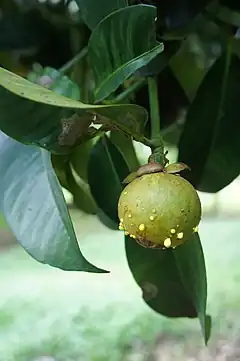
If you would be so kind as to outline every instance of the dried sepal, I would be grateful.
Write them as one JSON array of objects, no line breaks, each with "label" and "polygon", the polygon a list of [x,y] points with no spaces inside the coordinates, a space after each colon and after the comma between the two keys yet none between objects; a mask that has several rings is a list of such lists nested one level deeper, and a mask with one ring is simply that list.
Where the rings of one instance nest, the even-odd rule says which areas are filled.
[{"label": "dried sepal", "polygon": [[165,171],[170,174],[179,173],[184,170],[191,170],[189,166],[183,163],[179,162],[180,163],[173,163],[169,165],[165,168]]},{"label": "dried sepal", "polygon": [[161,164],[157,163],[149,163],[142,166],[138,169],[136,173],[137,173],[137,177],[139,177],[145,174],[148,174],[155,173],[163,171],[164,167]]},{"label": "dried sepal", "polygon": [[129,174],[122,182],[123,184],[127,184],[132,182],[133,180],[137,178],[137,172],[133,172]]}]

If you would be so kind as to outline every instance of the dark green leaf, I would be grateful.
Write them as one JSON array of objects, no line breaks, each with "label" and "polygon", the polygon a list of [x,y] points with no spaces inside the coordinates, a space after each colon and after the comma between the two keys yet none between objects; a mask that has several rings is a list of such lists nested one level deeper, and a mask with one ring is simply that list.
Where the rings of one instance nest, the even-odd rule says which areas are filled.
[{"label": "dark green leaf", "polygon": [[140,166],[140,164],[133,144],[133,140],[122,132],[118,131],[111,131],[110,135],[110,139],[112,142],[118,149],[122,155],[126,162],[130,171],[136,171]]},{"label": "dark green leaf", "polygon": [[89,214],[95,214],[96,212],[96,205],[90,191],[89,184],[75,173],[73,169],[69,163],[69,166],[67,172],[67,179],[70,189],[70,190],[73,195],[74,200],[74,204],[80,209],[85,212]]},{"label": "dark green leaf", "polygon": [[[52,157],[52,163],[56,174],[62,186],[66,189],[73,195],[73,199],[74,205],[83,211],[92,214],[96,213],[96,206],[91,194],[87,180],[82,178],[75,170],[71,163],[69,155],[57,155],[53,154]],[[84,166],[84,168],[87,168],[87,162]],[[87,172],[87,169],[84,170]]]},{"label": "dark green leaf", "polygon": [[216,192],[223,188],[236,178],[240,171],[239,156],[240,158],[240,145],[238,136],[240,128],[239,121],[239,98],[238,94],[240,77],[240,61],[236,56],[232,56],[231,63],[226,72],[226,53],[215,63],[208,73],[198,91],[196,97],[189,110],[179,146],[179,158],[189,165],[192,171],[186,174],[186,178],[199,190],[207,192]]},{"label": "dark green leaf", "polygon": [[119,151],[106,136],[100,138],[93,148],[91,154],[89,161],[88,176],[90,188],[97,205],[108,218],[112,220],[115,224],[119,224],[117,211],[118,205],[118,199],[123,188],[122,181],[128,175],[129,171],[127,164]]},{"label": "dark green leaf", "polygon": [[69,155],[59,155],[51,154],[51,162],[54,169],[56,175],[62,187],[63,187],[69,191],[70,193],[70,188],[67,181],[67,170],[69,162]]},{"label": "dark green leaf", "polygon": [[88,181],[88,163],[91,151],[92,148],[95,142],[95,139],[89,141],[84,143],[75,149],[73,153],[71,153],[70,157],[71,165],[73,166],[74,170],[78,175],[80,177],[85,181]]},{"label": "dark green leaf", "polygon": [[83,271],[92,272],[106,272],[89,263],[84,257],[80,251],[69,214],[67,208],[60,186],[51,164],[50,153],[35,147],[23,145],[11,139],[4,134],[0,132],[0,148],[1,152],[0,173],[0,186],[1,190],[0,201],[0,208],[4,215],[8,224],[20,243],[31,256],[40,262],[65,270]]},{"label": "dark green leaf", "polygon": [[200,321],[206,343],[210,334],[209,323],[209,319],[206,315],[207,285],[204,257],[198,233],[193,236],[189,241],[173,250],[164,250],[164,251],[148,249],[141,246],[129,237],[125,237],[125,241],[126,253],[129,266],[134,278],[143,291],[143,298],[148,305],[157,312],[169,317],[188,317],[193,318],[198,316]]},{"label": "dark green leaf", "polygon": [[141,76],[155,76],[162,72],[168,64],[172,56],[179,50],[181,43],[180,41],[166,41],[164,44],[164,52],[163,52],[158,55],[147,65],[139,69],[137,73]]},{"label": "dark green leaf", "polygon": [[96,88],[95,93],[96,101],[100,101],[107,97],[121,85],[125,79],[126,79],[140,68],[146,65],[160,53],[163,51],[163,44],[156,45],[155,25],[156,11],[155,7],[143,5],[137,5],[121,9],[113,13],[103,20],[93,31],[89,41],[89,60],[94,72],[96,84]]},{"label": "dark green leaf", "polygon": [[[42,147],[58,153],[67,153],[82,142],[86,140],[84,133],[85,129],[85,124],[94,119],[96,113],[101,119],[102,123],[107,123],[123,130],[131,134],[141,134],[145,122],[147,118],[147,114],[146,110],[134,104],[124,105],[97,105],[85,104],[58,94],[46,88],[30,82],[4,69],[0,68],[0,104],[1,110],[0,129],[11,137],[19,141],[38,145]],[[76,112],[76,108],[81,114],[75,117],[70,117]]]},{"label": "dark green leaf", "polygon": [[171,58],[170,65],[173,72],[190,100],[193,100],[199,87],[207,72],[226,47],[228,42],[228,38],[222,28],[203,16],[199,17],[199,23],[196,27],[195,31],[186,34],[186,39],[183,43],[179,51]]},{"label": "dark green leaf", "polygon": [[82,17],[84,21],[91,30],[95,28],[102,19],[113,12],[128,5],[128,1],[126,0],[76,0],[77,3],[79,7],[81,14]]}]

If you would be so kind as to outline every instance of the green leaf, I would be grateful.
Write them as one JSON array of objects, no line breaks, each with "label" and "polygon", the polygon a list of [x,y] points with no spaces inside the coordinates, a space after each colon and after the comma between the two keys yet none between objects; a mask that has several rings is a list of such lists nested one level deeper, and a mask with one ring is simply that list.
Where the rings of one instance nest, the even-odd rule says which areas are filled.
[{"label": "green leaf", "polygon": [[0,208],[4,215],[8,224],[12,230],[19,242],[30,255],[38,261],[64,270],[75,271],[100,272],[107,272],[94,266],[87,261],[82,254],[79,248],[74,230],[60,186],[51,164],[50,153],[35,147],[23,145],[8,137],[0,132],[0,149],[1,153],[0,172],[0,186],[1,190],[0,199]]},{"label": "green leaf", "polygon": [[156,12],[156,8],[152,6],[142,5],[137,5],[121,9],[111,14],[99,23],[99,24],[93,31],[89,41],[89,61],[92,67],[95,76],[96,86],[95,95],[96,101],[100,101],[107,97],[121,85],[123,81],[139,69],[146,65],[160,53],[163,51],[163,44],[156,45],[155,24]]},{"label": "green leaf", "polygon": [[[197,17],[199,20],[195,30],[192,30],[185,35],[186,39],[183,43],[179,51],[171,58],[170,62],[171,68],[186,94],[190,100],[193,100],[200,85],[209,69],[216,60],[226,48],[228,40],[226,33],[222,28],[202,15]],[[217,52],[213,50],[213,43],[218,48]]]},{"label": "green leaf", "polygon": [[[0,129],[11,137],[21,142],[40,146],[56,153],[67,153],[85,140],[84,127],[86,123],[94,119],[97,114],[103,124],[109,124],[128,133],[139,137],[143,130],[144,124],[147,118],[147,113],[145,109],[134,104],[124,105],[95,105],[85,104],[58,94],[44,87],[32,83],[25,79],[0,67],[0,104],[1,110]],[[77,112],[81,114],[75,117],[70,117]],[[73,134],[74,138],[68,139]],[[67,142],[63,143],[66,138]]]},{"label": "green leaf", "polygon": [[101,20],[111,13],[119,9],[127,6],[129,1],[125,0],[76,0],[80,10],[82,18],[89,28],[92,30],[96,27]]},{"label": "green leaf", "polygon": [[178,52],[181,45],[181,41],[166,41],[164,44],[164,52],[161,53],[153,59],[150,63],[143,67],[139,69],[137,73],[141,76],[155,76],[161,73],[167,66],[171,58]]},{"label": "green leaf", "polygon": [[240,146],[238,137],[240,128],[239,121],[239,113],[240,109],[238,92],[239,88],[240,74],[240,62],[238,58],[233,55],[230,62],[225,53],[213,66],[204,79],[189,110],[179,145],[179,160],[183,160],[192,170],[185,177],[199,190],[206,192],[217,192],[229,184],[239,175],[240,171],[239,156],[240,158]]},{"label": "green leaf", "polygon": [[74,200],[74,204],[80,209],[86,213],[91,214],[96,214],[96,205],[91,193],[90,188],[88,182],[83,179],[77,175],[77,174],[71,166],[71,164],[69,164],[69,166],[67,170],[67,180],[69,185],[70,191],[73,195]]},{"label": "green leaf", "polygon": [[127,136],[123,133],[119,131],[111,131],[110,135],[110,139],[111,141],[117,148],[122,155],[126,162],[130,171],[135,171],[140,167],[140,163],[137,156],[133,143],[133,140],[129,137]]},{"label": "green leaf", "polygon": [[143,298],[148,305],[157,312],[168,317],[185,317],[194,318],[198,316],[206,344],[210,335],[210,317],[206,316],[207,284],[205,262],[200,240],[198,234],[194,234],[192,238],[188,241],[174,250],[156,250],[144,248],[134,241],[129,237],[125,237],[125,241],[126,253],[129,266],[134,278],[143,291]]},{"label": "green leaf", "polygon": [[43,68],[39,65],[34,67],[37,68],[28,74],[27,79],[33,83],[41,85],[57,93],[58,94],[63,95],[72,99],[79,100],[80,98],[80,91],[78,85],[72,81],[69,77],[63,74],[54,68],[48,67]]},{"label": "green leaf", "polygon": [[78,176],[82,178],[83,180],[88,182],[88,163],[91,151],[94,145],[95,141],[96,138],[94,138],[89,141],[84,143],[75,149],[73,153],[71,153],[70,158],[71,164]]},{"label": "green leaf", "polygon": [[[56,174],[62,186],[70,192],[73,196],[74,205],[83,211],[90,214],[96,214],[96,206],[91,194],[87,181],[78,175],[75,170],[71,163],[69,155],[58,155],[52,154],[52,163]],[[87,163],[84,167],[87,168]]]},{"label": "green leaf", "polygon": [[113,143],[105,136],[100,138],[93,148],[89,159],[88,178],[91,191],[97,205],[106,216],[116,225],[119,223],[117,211],[119,197],[123,188],[122,181],[129,173],[129,169],[122,155]]}]

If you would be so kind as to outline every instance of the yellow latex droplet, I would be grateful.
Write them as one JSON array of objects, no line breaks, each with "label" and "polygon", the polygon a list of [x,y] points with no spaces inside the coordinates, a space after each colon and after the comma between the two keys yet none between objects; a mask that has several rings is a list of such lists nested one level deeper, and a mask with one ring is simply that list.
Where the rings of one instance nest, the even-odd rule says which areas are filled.
[{"label": "yellow latex droplet", "polygon": [[156,213],[156,209],[152,209],[152,212],[155,213]]},{"label": "yellow latex droplet", "polygon": [[144,231],[145,229],[145,225],[144,224],[140,224],[138,228],[140,231]]},{"label": "yellow latex droplet", "polygon": [[130,212],[128,215],[128,218],[131,218],[132,216]]},{"label": "yellow latex droplet", "polygon": [[165,239],[164,244],[165,247],[167,248],[171,247],[171,240],[172,239],[169,238]]},{"label": "yellow latex droplet", "polygon": [[174,228],[170,230],[171,234],[175,234],[176,232],[176,230]]},{"label": "yellow latex droplet", "polygon": [[121,218],[120,221],[120,223],[123,223],[123,218]]},{"label": "yellow latex droplet", "polygon": [[124,228],[122,224],[119,224],[119,230],[124,230]]},{"label": "yellow latex droplet", "polygon": [[193,228],[193,232],[196,233],[197,233],[199,229],[197,225],[196,227]]},{"label": "yellow latex droplet", "polygon": [[183,237],[183,232],[181,232],[177,234],[177,238],[180,239],[184,238]]},{"label": "yellow latex droplet", "polygon": [[125,235],[128,236],[129,234],[129,232],[127,231],[125,231]]},{"label": "yellow latex droplet", "polygon": [[150,216],[150,220],[153,221],[154,220],[154,216]]}]

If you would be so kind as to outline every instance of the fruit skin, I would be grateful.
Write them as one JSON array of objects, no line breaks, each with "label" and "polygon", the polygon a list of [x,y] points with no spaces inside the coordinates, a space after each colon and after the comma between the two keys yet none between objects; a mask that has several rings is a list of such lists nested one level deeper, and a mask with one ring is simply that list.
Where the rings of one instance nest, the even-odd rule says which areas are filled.
[{"label": "fruit skin", "polygon": [[155,248],[173,248],[184,243],[196,231],[201,218],[201,205],[199,197],[194,187],[186,180],[178,175],[159,172],[160,173],[145,174],[135,179],[125,187],[120,196],[118,206],[118,213],[120,221],[119,228],[123,230],[142,245],[146,247]]}]

